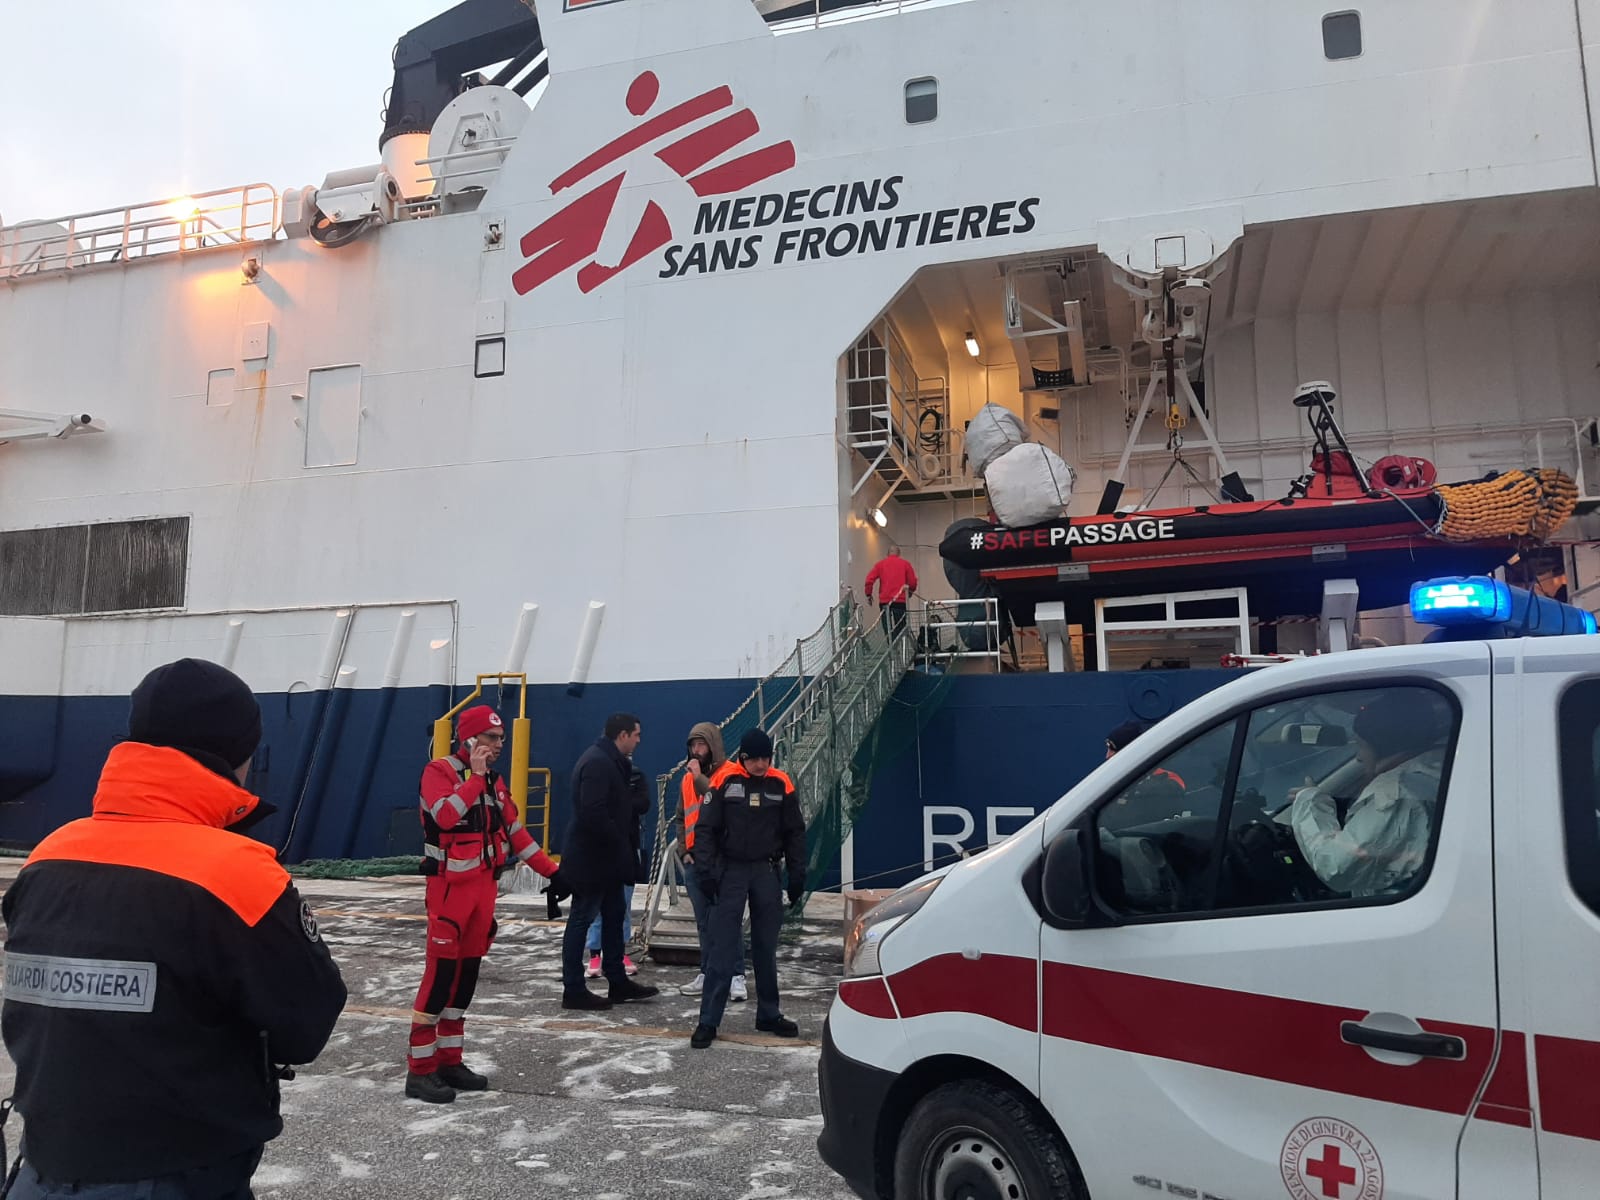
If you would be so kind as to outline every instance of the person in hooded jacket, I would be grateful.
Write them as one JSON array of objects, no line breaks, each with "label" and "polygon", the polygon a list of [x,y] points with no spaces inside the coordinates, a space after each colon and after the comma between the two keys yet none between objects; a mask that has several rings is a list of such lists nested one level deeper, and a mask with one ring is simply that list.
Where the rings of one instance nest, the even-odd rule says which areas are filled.
[{"label": "person in hooded jacket", "polygon": [[[686,744],[686,770],[681,783],[680,823],[686,889],[695,918],[700,947],[699,973],[693,981],[679,989],[681,995],[698,996],[703,992],[709,961],[708,904],[698,880],[694,850],[696,828],[705,798],[711,791],[711,779],[726,761],[722,731],[715,722],[699,722],[691,728]],[[739,940],[739,964],[730,987],[730,1000],[743,1001],[748,997],[744,956],[744,940],[742,934]]]},{"label": "person in hooded jacket", "polygon": [[2,1036],[17,1069],[16,1106],[27,1124],[13,1200],[43,1197],[245,1200],[265,1143],[280,1133],[279,1080],[320,1054],[346,1001],[346,988],[312,913],[269,847],[241,833],[274,810],[242,787],[261,736],[260,709],[244,681],[217,664],[186,658],[152,670],[132,693],[128,740],[113,748],[100,775],[90,816],[67,824],[40,842],[3,898],[7,942]]}]

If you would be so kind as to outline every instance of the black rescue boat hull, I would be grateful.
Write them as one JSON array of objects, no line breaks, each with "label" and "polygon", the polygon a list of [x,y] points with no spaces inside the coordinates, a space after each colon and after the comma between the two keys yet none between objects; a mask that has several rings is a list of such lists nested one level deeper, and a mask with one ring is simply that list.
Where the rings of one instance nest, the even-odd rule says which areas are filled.
[{"label": "black rescue boat hull", "polygon": [[1405,604],[1411,583],[1431,576],[1482,573],[1504,564],[1517,549],[1510,538],[1473,542],[1447,542],[1432,534],[1442,512],[1438,496],[1422,492],[1404,497],[1282,500],[1064,519],[1022,529],[994,527],[953,531],[939,548],[943,557],[988,579],[1020,623],[1030,623],[1035,602],[1065,601],[1069,621],[1092,621],[1094,598],[1230,587],[1248,588],[1252,616],[1267,618],[1318,613],[1325,579],[1352,578],[1358,582],[1363,610]]}]

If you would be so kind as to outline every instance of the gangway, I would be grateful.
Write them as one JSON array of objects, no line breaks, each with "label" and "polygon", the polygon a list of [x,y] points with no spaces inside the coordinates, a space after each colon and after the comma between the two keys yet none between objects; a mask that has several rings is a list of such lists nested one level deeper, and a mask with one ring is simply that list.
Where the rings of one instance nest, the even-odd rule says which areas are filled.
[{"label": "gangway", "polygon": [[[845,597],[814,635],[801,641],[782,665],[758,683],[748,698],[720,726],[730,755],[745,731],[761,725],[773,738],[776,762],[794,780],[810,830],[833,808],[846,821],[838,800],[854,755],[866,740],[917,655],[917,641],[912,622],[889,628]],[[636,940],[640,950],[663,962],[695,962],[699,956],[699,939],[685,892],[682,850],[673,822],[685,762],[657,778],[657,829],[644,915]],[[815,879],[823,852],[815,837],[807,879]]]}]

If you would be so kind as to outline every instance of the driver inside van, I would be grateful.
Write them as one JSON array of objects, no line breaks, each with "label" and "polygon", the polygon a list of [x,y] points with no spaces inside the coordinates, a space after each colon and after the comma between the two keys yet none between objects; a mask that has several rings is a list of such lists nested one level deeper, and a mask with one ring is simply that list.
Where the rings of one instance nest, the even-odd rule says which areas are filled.
[{"label": "driver inside van", "polygon": [[1352,726],[1360,772],[1353,784],[1357,798],[1347,806],[1323,787],[1307,786],[1294,793],[1289,820],[1297,842],[1312,870],[1330,889],[1358,898],[1404,889],[1422,867],[1428,854],[1450,723],[1440,703],[1410,688],[1378,697],[1358,712]]}]

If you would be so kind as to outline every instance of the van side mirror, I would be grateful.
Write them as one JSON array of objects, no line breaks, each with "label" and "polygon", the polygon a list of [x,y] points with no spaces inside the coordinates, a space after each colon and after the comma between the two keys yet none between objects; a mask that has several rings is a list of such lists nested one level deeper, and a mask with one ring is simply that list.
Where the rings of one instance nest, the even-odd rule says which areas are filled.
[{"label": "van side mirror", "polygon": [[1040,895],[1046,918],[1053,925],[1060,928],[1081,928],[1090,924],[1094,910],[1091,891],[1091,860],[1093,834],[1091,829],[1072,827],[1059,834],[1046,849],[1040,879]]}]

